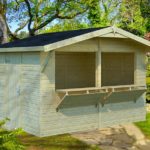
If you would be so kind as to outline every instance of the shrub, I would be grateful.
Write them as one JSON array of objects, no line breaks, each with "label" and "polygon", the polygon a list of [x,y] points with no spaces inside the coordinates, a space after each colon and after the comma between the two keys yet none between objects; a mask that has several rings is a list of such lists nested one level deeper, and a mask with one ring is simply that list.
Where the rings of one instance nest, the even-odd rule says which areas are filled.
[{"label": "shrub", "polygon": [[18,138],[18,134],[19,136],[22,132],[22,129],[17,129],[10,131],[5,129],[4,126],[9,119],[5,119],[5,120],[0,121],[0,150],[23,150],[24,148],[24,147],[20,142]]}]

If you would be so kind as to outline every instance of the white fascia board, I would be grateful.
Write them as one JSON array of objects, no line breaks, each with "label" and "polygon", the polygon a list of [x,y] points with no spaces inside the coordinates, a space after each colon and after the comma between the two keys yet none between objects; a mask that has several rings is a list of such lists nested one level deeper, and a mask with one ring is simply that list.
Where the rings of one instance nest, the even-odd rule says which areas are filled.
[{"label": "white fascia board", "polygon": [[54,50],[58,48],[59,48],[73,44],[86,40],[91,39],[89,38],[100,37],[104,37],[108,34],[109,36],[109,33],[118,34],[116,33],[120,34],[120,37],[124,38],[128,38],[136,41],[149,47],[150,47],[150,41],[147,40],[137,36],[131,33],[121,29],[113,26],[114,27],[110,27],[102,29],[81,35],[71,38],[56,42],[57,43],[49,44],[44,46],[45,52]]},{"label": "white fascia board", "polygon": [[145,39],[135,35],[122,29],[118,28],[115,27],[115,31],[118,33],[127,37],[138,42],[147,46],[150,47],[150,41],[149,41]]},{"label": "white fascia board", "polygon": [[0,52],[26,52],[39,51],[44,51],[44,46],[35,46],[33,47],[19,47],[5,48],[0,48]]},{"label": "white fascia board", "polygon": [[101,37],[108,38],[127,38],[127,37],[118,33],[110,32],[112,33],[108,33],[104,35],[99,36]]},{"label": "white fascia board", "polygon": [[46,52],[54,50],[58,48],[59,48],[73,44],[86,40],[96,37],[102,37],[110,33],[117,33],[123,36],[136,41],[149,47],[150,47],[150,41],[147,40],[137,36],[133,34],[119,28],[115,27],[107,27],[109,28],[99,29],[99,30],[88,33],[74,37],[60,41],[50,44],[43,46],[24,47],[20,47],[4,48],[0,48],[0,52],[23,52],[40,51],[44,51]]},{"label": "white fascia board", "polygon": [[52,44],[46,45],[44,46],[45,50],[45,52],[53,50],[59,48],[73,44],[86,40],[96,37],[98,37],[105,34],[109,33],[113,31],[112,27],[107,27],[109,28],[99,29],[99,30],[88,33],[74,37],[60,41],[57,42]]}]

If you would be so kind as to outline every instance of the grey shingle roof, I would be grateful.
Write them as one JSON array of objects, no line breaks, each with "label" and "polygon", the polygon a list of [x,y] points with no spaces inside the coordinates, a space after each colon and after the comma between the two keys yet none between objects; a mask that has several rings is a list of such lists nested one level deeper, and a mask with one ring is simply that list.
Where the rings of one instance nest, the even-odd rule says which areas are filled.
[{"label": "grey shingle roof", "polygon": [[74,37],[84,34],[94,31],[101,29],[103,28],[88,28],[88,29],[72,30],[70,31],[56,32],[49,33],[36,35],[37,36],[30,37],[15,41],[3,44],[0,45],[0,48],[4,48],[19,47],[26,47],[39,46],[43,46],[45,45],[54,43],[60,41]]}]

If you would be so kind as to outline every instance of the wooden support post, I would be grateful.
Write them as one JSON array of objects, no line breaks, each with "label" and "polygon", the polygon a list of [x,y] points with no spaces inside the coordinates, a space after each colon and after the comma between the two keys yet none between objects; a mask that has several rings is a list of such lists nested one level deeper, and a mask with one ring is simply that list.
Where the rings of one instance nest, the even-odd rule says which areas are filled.
[{"label": "wooden support post", "polygon": [[68,95],[68,91],[66,91],[66,95]]},{"label": "wooden support post", "polygon": [[48,54],[43,64],[42,63],[41,72],[43,72],[46,67],[51,56],[51,52],[48,52]]},{"label": "wooden support post", "polygon": [[98,51],[96,53],[96,87],[101,87],[101,53],[100,44],[100,40],[98,40]]},{"label": "wooden support post", "polygon": [[115,92],[115,88],[112,88],[112,92]]}]

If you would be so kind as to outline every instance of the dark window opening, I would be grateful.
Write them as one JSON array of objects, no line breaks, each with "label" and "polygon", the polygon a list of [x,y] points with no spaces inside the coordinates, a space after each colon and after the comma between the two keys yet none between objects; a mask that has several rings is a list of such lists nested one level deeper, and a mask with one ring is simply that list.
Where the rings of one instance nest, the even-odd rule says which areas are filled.
[{"label": "dark window opening", "polygon": [[76,88],[95,87],[95,55],[97,55],[93,52],[56,52],[55,63],[55,69],[56,75],[55,73],[56,80],[55,78],[56,84],[56,89],[63,89]]}]

